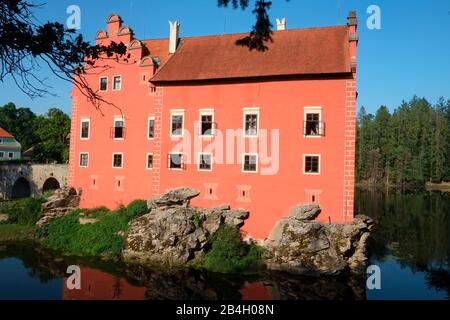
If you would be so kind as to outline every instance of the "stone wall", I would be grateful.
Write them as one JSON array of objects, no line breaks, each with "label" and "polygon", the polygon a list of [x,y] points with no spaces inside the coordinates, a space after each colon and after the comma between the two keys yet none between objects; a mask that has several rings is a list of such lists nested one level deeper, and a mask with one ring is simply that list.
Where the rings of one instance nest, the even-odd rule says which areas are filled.
[{"label": "stone wall", "polygon": [[0,200],[7,200],[12,198],[14,185],[20,178],[22,182],[24,178],[28,182],[30,189],[30,195],[35,196],[41,194],[43,186],[48,179],[53,178],[59,183],[60,187],[67,185],[68,171],[68,165],[54,164],[15,164],[5,163],[0,165]]}]

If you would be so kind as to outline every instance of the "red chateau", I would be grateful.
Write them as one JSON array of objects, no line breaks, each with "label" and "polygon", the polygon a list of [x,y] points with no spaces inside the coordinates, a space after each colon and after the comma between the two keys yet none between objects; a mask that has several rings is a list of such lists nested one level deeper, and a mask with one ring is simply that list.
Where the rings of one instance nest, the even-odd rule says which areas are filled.
[{"label": "red chateau", "polygon": [[131,55],[128,63],[110,63],[110,69],[87,75],[88,84],[120,109],[104,105],[100,114],[74,85],[73,94],[69,181],[71,186],[82,189],[81,207],[106,206],[113,209],[137,199],[149,199],[171,188],[186,186],[199,190],[201,194],[191,202],[193,206],[212,207],[227,203],[233,207],[250,210],[250,217],[242,229],[252,238],[265,239],[278,220],[290,214],[290,209],[299,204],[318,203],[323,209],[317,220],[336,223],[353,221],[356,112],[356,55],[358,39],[356,13],[350,12],[345,26],[286,30],[285,19],[279,20],[268,51],[260,52],[235,45],[236,41],[248,34],[236,34],[179,38],[179,23],[170,23],[169,39],[139,40],[116,13],[107,18],[107,31],[99,31],[96,36],[96,44],[107,44],[111,41],[126,43]]}]

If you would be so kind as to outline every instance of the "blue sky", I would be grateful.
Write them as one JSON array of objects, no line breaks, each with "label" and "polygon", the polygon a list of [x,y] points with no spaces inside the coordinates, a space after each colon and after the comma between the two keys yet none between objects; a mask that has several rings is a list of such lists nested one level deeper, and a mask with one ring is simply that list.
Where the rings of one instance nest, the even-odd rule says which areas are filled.
[{"label": "blue sky", "polygon": [[[372,113],[381,105],[386,105],[392,110],[404,100],[408,100],[415,94],[435,103],[440,96],[450,98],[450,0],[413,1],[401,0],[289,0],[274,0],[270,14],[273,21],[278,17],[287,17],[287,28],[298,28],[345,24],[348,10],[356,10],[358,14],[360,39],[358,51],[358,109],[362,104]],[[81,9],[81,33],[92,42],[96,31],[106,27],[106,18],[112,11],[120,14],[128,26],[132,27],[137,38],[158,38],[167,37],[169,31],[168,20],[177,20],[181,22],[181,36],[187,36],[243,32],[249,31],[254,21],[251,8],[247,11],[219,8],[216,0],[116,0],[100,1],[48,0],[45,6],[35,13],[41,22],[56,21],[65,22],[68,16],[65,11],[69,5],[78,5]],[[57,97],[49,96],[32,100],[16,88],[10,79],[0,84],[0,106],[11,101],[22,107],[29,107],[38,114],[44,113],[51,107],[59,107],[70,114],[71,101],[69,96],[70,84],[56,79],[50,75],[46,69],[41,69],[39,77],[49,77],[45,83],[53,87],[52,91]],[[368,5],[377,4],[381,9],[381,30],[369,30],[366,25]]]}]

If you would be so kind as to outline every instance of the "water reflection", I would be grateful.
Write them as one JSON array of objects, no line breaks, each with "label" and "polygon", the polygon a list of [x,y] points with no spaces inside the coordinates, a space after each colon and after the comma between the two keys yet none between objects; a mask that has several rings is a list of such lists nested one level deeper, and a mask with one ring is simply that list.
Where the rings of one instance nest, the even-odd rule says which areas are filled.
[{"label": "water reflection", "polygon": [[[192,270],[170,270],[101,262],[57,257],[33,244],[20,243],[0,245],[0,299],[100,299],[104,300],[175,299],[198,299],[221,300],[237,299],[248,300],[274,300],[298,299],[302,300],[383,299],[449,299],[450,295],[450,194],[442,194],[438,192],[410,193],[371,191],[357,191],[356,212],[371,216],[379,221],[370,241],[371,263],[379,265],[382,271],[382,290],[366,291],[365,279],[347,276],[337,277],[307,277],[293,276],[280,273],[264,273],[259,275],[234,277]],[[68,290],[65,285],[67,279],[66,270],[69,265],[81,265],[81,290]]]},{"label": "water reflection", "polygon": [[[437,192],[402,192],[389,190],[385,191],[375,190],[358,190],[356,197],[356,212],[365,214],[377,219],[378,224],[373,233],[370,248],[372,255],[372,263],[382,264],[384,272],[393,273],[389,281],[398,282],[409,277],[409,282],[420,281],[415,287],[420,297],[448,298],[450,294],[450,270],[449,266],[450,256],[450,194]],[[382,296],[391,296],[392,293],[385,292]],[[402,290],[400,284],[396,290]],[[397,292],[397,296],[403,296]]]},{"label": "water reflection", "polygon": [[[144,299],[159,300],[163,299],[180,300],[272,300],[299,299],[303,300],[336,299],[365,299],[364,279],[356,279],[349,277],[323,277],[319,278],[292,276],[280,273],[267,273],[250,276],[230,276],[215,274],[189,269],[150,269],[135,265],[129,266],[108,263],[81,261],[74,259],[58,259],[34,246],[23,244],[16,244],[0,247],[0,273],[6,275],[12,272],[4,262],[13,257],[16,262],[14,268],[22,268],[21,281],[30,283],[40,280],[40,286],[37,292],[41,292],[42,298],[76,300],[139,300]],[[66,285],[68,277],[65,273],[68,265],[81,265],[81,290],[69,290]],[[15,290],[15,298],[36,298],[27,296],[26,289],[21,297],[19,291],[25,289],[13,283],[1,283],[0,277],[0,288],[4,289],[10,293]],[[9,297],[6,293],[1,298]],[[55,281],[59,285],[55,288]]]}]

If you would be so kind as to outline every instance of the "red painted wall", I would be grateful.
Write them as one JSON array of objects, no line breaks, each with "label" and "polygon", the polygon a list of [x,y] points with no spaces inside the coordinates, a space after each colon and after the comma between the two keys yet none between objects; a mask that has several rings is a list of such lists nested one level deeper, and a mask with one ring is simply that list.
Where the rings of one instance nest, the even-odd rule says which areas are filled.
[{"label": "red painted wall", "polygon": [[85,268],[81,268],[81,288],[79,289],[69,290],[66,285],[67,277],[63,282],[63,300],[143,300],[145,297],[146,288],[142,287],[137,287],[129,284],[125,279],[112,276],[108,274],[95,269]]},{"label": "red painted wall", "polygon": [[[226,203],[233,207],[248,209],[252,214],[242,229],[252,237],[262,239],[266,237],[279,219],[288,215],[294,205],[311,202],[311,194],[315,195],[315,200],[323,209],[318,220],[336,222],[353,221],[354,158],[356,115],[356,42],[351,42],[350,53],[354,73],[341,78],[274,79],[262,81],[244,81],[236,83],[182,84],[157,88],[152,94],[149,90],[149,84],[141,80],[143,72],[153,72],[153,67],[142,67],[137,64],[129,65],[115,64],[101,75],[109,76],[108,90],[104,95],[105,99],[113,102],[120,110],[105,104],[100,114],[76,88],[73,92],[73,101],[70,164],[70,185],[82,188],[81,207],[106,206],[113,209],[139,198],[148,199],[170,188],[185,186],[197,189],[203,193],[191,203],[196,206],[211,207]],[[198,172],[196,161],[187,165],[184,171],[172,171],[167,169],[167,155],[180,142],[170,138],[170,109],[184,109],[184,128],[192,135],[190,140],[193,146],[196,140],[205,146],[219,137],[200,140],[194,127],[199,118],[199,109],[213,109],[218,130],[225,134],[225,129],[243,129],[243,108],[259,108],[260,121],[259,128],[269,130],[269,157],[271,148],[270,129],[279,130],[279,158],[275,157],[275,174],[264,175],[261,170],[269,166],[259,163],[259,173],[242,173],[241,156],[234,147],[235,164],[224,164],[214,163],[212,172]],[[303,137],[304,108],[309,106],[322,107],[322,119],[326,127],[325,136],[317,138]],[[321,158],[321,171],[319,175],[304,175],[303,170],[303,154],[319,154]],[[110,133],[115,116],[120,116],[122,111],[125,118],[126,137],[123,141],[112,140]],[[89,141],[80,139],[80,118],[91,118]],[[112,152],[124,153],[124,167],[120,169],[112,168]],[[147,139],[148,116],[155,116],[155,140]],[[122,91],[111,91],[113,75],[122,75]],[[89,165],[86,169],[79,166],[79,152],[89,152]],[[154,166],[152,170],[146,170],[146,153],[154,153]],[[240,199],[238,186],[246,186],[249,191],[245,200]],[[246,151],[256,152],[250,145],[250,141],[258,142],[259,138],[246,138]],[[99,74],[88,77],[93,87],[98,88]],[[184,150],[185,158],[198,159],[194,151]],[[215,197],[209,195],[207,186],[216,186]],[[142,57],[142,51],[133,51],[136,62]],[[110,34],[115,33],[114,24],[109,23]],[[355,27],[349,27],[349,33],[356,32]]]},{"label": "red painted wall", "polygon": [[[192,133],[192,139],[205,140],[197,136],[194,124],[199,118],[199,109],[213,107],[218,130],[233,129],[241,129],[243,125],[243,107],[256,107],[260,109],[260,129],[279,129],[279,158],[274,157],[276,171],[268,175],[263,175],[261,171],[265,166],[259,163],[259,173],[243,173],[239,162],[242,157],[238,152],[236,139],[234,151],[236,164],[213,164],[213,172],[198,172],[196,164],[188,164],[185,171],[169,171],[163,157],[161,172],[160,192],[179,186],[189,186],[201,191],[201,195],[193,200],[192,204],[203,207],[212,207],[228,202],[232,207],[248,209],[252,214],[243,229],[253,237],[264,238],[279,219],[289,214],[289,209],[297,204],[309,202],[307,190],[316,190],[316,201],[324,209],[319,220],[337,222],[344,221],[343,210],[344,184],[344,133],[346,90],[346,80],[321,80],[272,81],[257,83],[167,87],[163,89],[164,103],[162,134],[162,156],[166,156],[179,141],[170,139],[170,109],[185,109],[185,129]],[[322,106],[322,118],[326,126],[326,133],[324,137],[309,138],[303,137],[304,110],[306,106]],[[321,173],[317,175],[308,175],[303,173],[303,154],[319,154],[321,158]],[[217,200],[210,200],[204,183],[217,184]],[[239,200],[239,185],[250,186],[249,202]],[[258,152],[250,147],[250,141],[255,140],[259,146],[259,138],[245,138],[246,152]],[[271,145],[275,141],[270,141],[268,150],[270,155]],[[205,147],[211,141],[203,141]],[[190,153],[184,152],[187,160]],[[191,153],[192,158],[196,159],[196,155]]]}]

